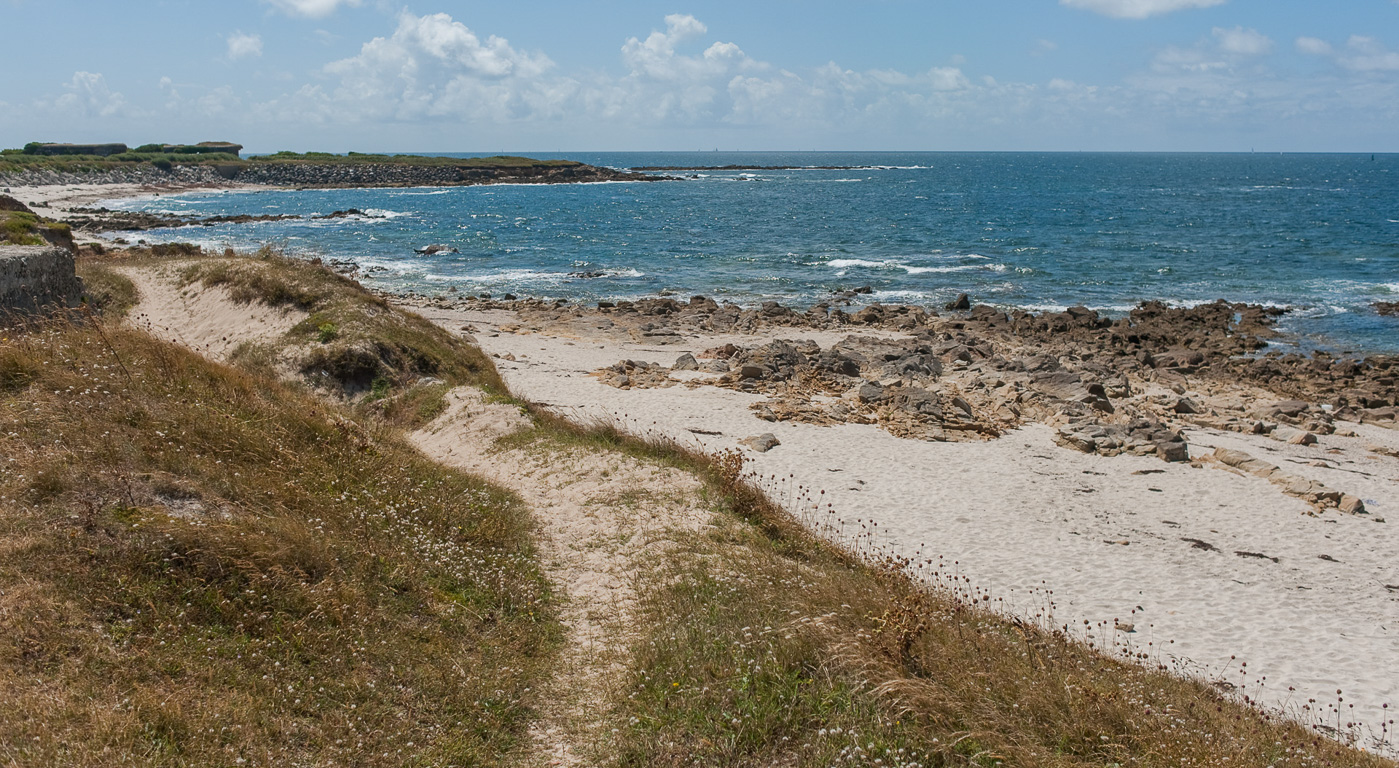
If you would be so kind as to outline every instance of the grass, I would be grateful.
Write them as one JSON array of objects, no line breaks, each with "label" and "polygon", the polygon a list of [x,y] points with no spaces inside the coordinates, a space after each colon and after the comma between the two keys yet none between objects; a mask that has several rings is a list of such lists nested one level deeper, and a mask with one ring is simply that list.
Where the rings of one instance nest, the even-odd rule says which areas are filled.
[{"label": "grass", "polygon": [[17,151],[6,150],[0,153],[0,177],[29,170],[48,170],[60,172],[98,172],[145,166],[151,166],[166,170],[183,165],[210,165],[242,168],[271,165],[402,165],[420,167],[447,167],[477,169],[493,169],[571,167],[581,163],[564,160],[538,160],[524,157],[502,156],[479,158],[454,158],[431,156],[350,153],[345,155],[319,152],[302,153],[286,152],[242,158],[231,154],[212,153],[208,154],[141,152],[133,151],[104,157],[84,155],[27,155]]},{"label": "grass", "polygon": [[71,241],[71,230],[68,224],[43,219],[34,214],[20,211],[0,211],[0,245],[45,245],[51,242]]},{"label": "grass", "polygon": [[71,173],[80,172],[108,171],[141,166],[157,166],[167,170],[174,165],[241,165],[244,161],[231,154],[207,154],[128,152],[108,156],[74,155],[28,155],[17,152],[6,151],[0,154],[0,176],[32,170],[46,170]]},{"label": "grass", "polygon": [[[711,458],[662,440],[629,438],[610,425],[579,427],[536,409],[540,439],[629,454],[697,472],[720,507],[710,530],[681,539],[681,547],[641,577],[640,639],[633,648],[633,664],[608,707],[614,738],[597,760],[623,766],[744,765],[1215,766],[1388,766],[1392,763],[1351,748],[1307,728],[1230,698],[1204,683],[1175,674],[1149,654],[1103,652],[1046,617],[1034,624],[992,613],[973,589],[925,589],[907,577],[905,560],[868,565],[846,548],[829,545],[773,503],[736,453]],[[953,582],[946,574],[929,574],[946,586]]]},{"label": "grass", "polygon": [[11,765],[91,765],[133,762],[145,765],[499,765],[517,755],[531,716],[530,699],[549,669],[558,637],[548,587],[537,570],[526,509],[501,489],[423,459],[392,430],[273,380],[214,364],[178,347],[111,323],[53,322],[0,337],[0,601],[0,763]]}]

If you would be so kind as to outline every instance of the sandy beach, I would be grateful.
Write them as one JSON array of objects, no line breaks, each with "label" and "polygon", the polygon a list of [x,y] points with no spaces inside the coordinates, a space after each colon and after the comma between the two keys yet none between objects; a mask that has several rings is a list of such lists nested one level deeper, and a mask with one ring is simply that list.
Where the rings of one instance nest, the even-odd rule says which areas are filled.
[{"label": "sandy beach", "polygon": [[[749,334],[682,333],[657,342],[627,338],[607,322],[547,324],[501,309],[479,311],[425,307],[417,310],[454,332],[470,334],[491,354],[514,392],[574,419],[613,421],[638,434],[661,436],[712,452],[741,449],[771,495],[808,522],[875,555],[898,554],[921,562],[924,575],[970,593],[985,595],[1003,610],[1068,629],[1093,643],[1213,681],[1220,687],[1328,727],[1359,721],[1377,735],[1385,704],[1399,699],[1399,542],[1399,432],[1383,426],[1342,422],[1311,446],[1179,422],[1192,461],[1167,463],[1154,456],[1087,454],[1058,445],[1056,427],[1031,421],[995,439],[940,442],[901,438],[873,424],[822,425],[756,419],[753,407],[768,397],[705,384],[719,374],[668,370],[664,375],[696,384],[622,389],[602,382],[597,372],[624,359],[670,366],[680,357],[731,344],[752,348],[777,338],[813,340],[825,348],[847,334],[777,327]],[[1365,499],[1365,515],[1320,510],[1265,479],[1239,471],[1214,458],[1216,448],[1239,450],[1299,476]],[[762,453],[742,442],[768,432],[781,444]],[[1160,386],[1140,383],[1135,401],[1159,397]],[[1210,395],[1187,388],[1184,394],[1206,403]]]}]

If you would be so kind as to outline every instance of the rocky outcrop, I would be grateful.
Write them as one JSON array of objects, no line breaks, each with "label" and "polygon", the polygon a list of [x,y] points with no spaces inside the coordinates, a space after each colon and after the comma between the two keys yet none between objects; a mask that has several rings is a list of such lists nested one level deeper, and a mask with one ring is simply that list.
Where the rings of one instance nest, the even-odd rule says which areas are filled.
[{"label": "rocky outcrop", "polygon": [[405,163],[328,164],[322,165],[295,163],[251,163],[241,168],[232,178],[239,183],[287,187],[332,188],[429,186],[460,186],[494,184],[547,184],[613,181],[655,181],[663,177],[578,164],[566,165],[531,165],[492,167],[438,165],[416,165]]},{"label": "rocky outcrop", "polygon": [[0,314],[29,314],[50,308],[77,306],[81,299],[82,283],[76,276],[72,251],[63,248],[39,246],[0,246]]},{"label": "rocky outcrop", "polygon": [[1217,448],[1211,456],[1214,460],[1241,473],[1248,474],[1265,479],[1282,489],[1284,493],[1306,501],[1318,511],[1337,509],[1348,514],[1365,514],[1366,510],[1363,501],[1357,497],[1331,489],[1321,483],[1285,472],[1275,465],[1270,464],[1241,451]]},{"label": "rocky outcrop", "polygon": [[305,188],[336,188],[481,185],[488,184],[549,184],[612,181],[660,181],[670,177],[622,171],[582,164],[499,166],[416,165],[408,163],[340,163],[314,164],[298,162],[245,162],[221,164],[175,165],[165,171],[152,165],[89,171],[61,171],[44,168],[33,168],[3,176],[4,183],[11,186],[28,186],[74,184],[220,185],[233,181],[242,184]]}]

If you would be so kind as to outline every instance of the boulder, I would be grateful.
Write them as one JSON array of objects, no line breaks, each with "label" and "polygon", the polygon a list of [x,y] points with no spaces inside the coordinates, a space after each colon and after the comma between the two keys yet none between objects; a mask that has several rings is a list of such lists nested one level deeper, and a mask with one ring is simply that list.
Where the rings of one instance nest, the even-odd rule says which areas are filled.
[{"label": "boulder", "polygon": [[433,244],[414,250],[420,255],[434,255],[440,253],[459,253],[458,249],[449,245],[443,244]]},{"label": "boulder", "polygon": [[771,433],[765,433],[760,435],[750,437],[740,441],[741,444],[749,447],[758,452],[763,453],[767,452],[781,444],[779,440]]},{"label": "boulder", "polygon": [[1366,510],[1364,503],[1360,498],[1347,494],[1341,496],[1338,507],[1341,512],[1349,514],[1364,514]]},{"label": "boulder", "polygon": [[949,311],[963,311],[971,309],[971,303],[968,294],[962,292],[956,299],[946,304],[945,309]]},{"label": "boulder", "polygon": [[678,358],[672,368],[678,371],[693,371],[699,369],[698,361],[691,353],[685,353]]}]

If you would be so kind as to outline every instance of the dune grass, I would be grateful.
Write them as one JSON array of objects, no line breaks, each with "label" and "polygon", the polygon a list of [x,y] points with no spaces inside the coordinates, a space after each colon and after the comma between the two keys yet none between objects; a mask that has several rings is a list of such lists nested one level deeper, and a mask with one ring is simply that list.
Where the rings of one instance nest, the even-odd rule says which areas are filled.
[{"label": "dune grass", "polygon": [[548,586],[538,573],[526,510],[507,492],[424,459],[391,430],[305,392],[198,356],[117,324],[57,322],[5,332],[0,339],[0,679],[0,765],[500,765],[517,756],[530,714],[531,691],[545,678],[559,637]]},{"label": "dune grass", "polygon": [[51,242],[71,241],[71,229],[67,223],[46,220],[34,214],[20,211],[0,211],[0,245],[45,245]]}]

